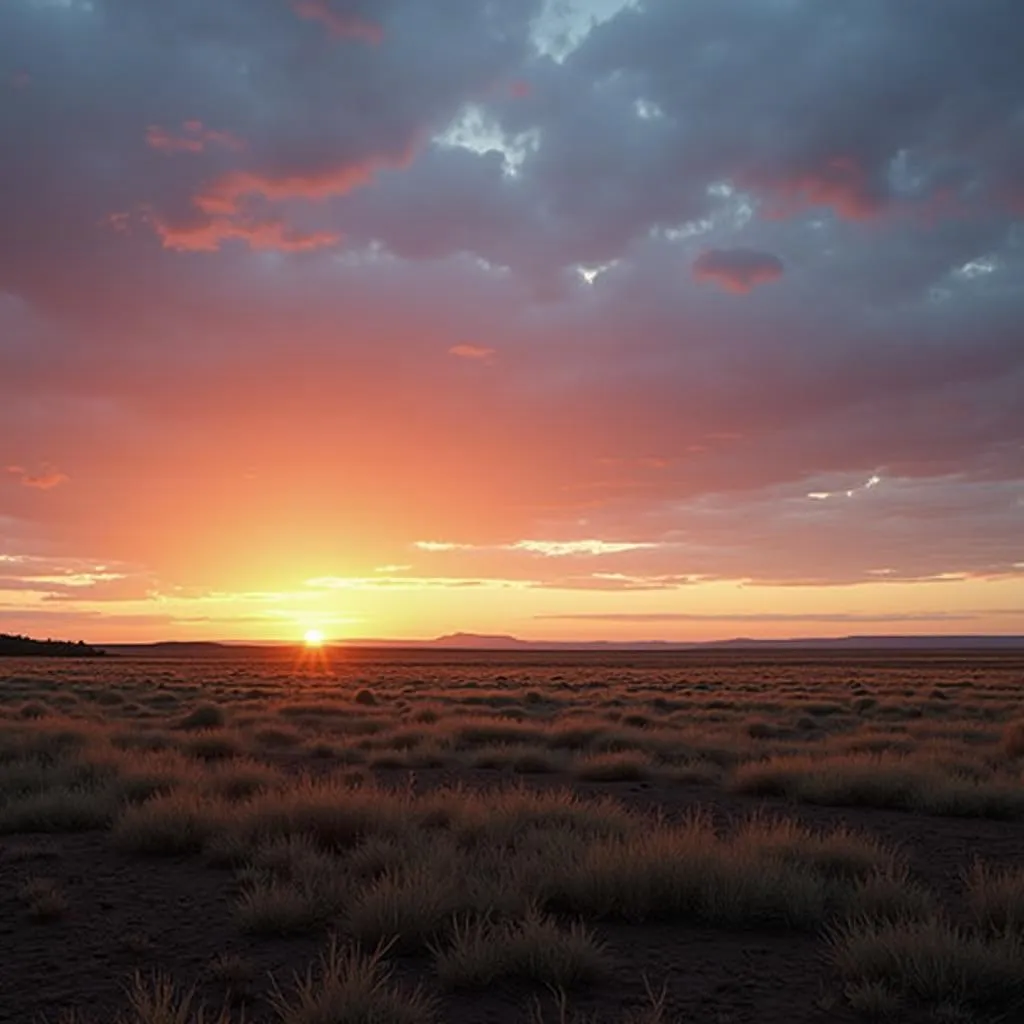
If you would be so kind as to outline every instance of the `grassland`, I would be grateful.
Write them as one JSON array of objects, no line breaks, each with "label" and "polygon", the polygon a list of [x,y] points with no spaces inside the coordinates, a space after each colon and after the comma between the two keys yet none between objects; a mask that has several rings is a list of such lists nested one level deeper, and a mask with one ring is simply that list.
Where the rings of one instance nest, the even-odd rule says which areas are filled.
[{"label": "grassland", "polygon": [[0,924],[12,955],[0,962],[0,1019],[136,1024],[509,1022],[658,1022],[971,1021],[1024,1019],[1024,657],[966,653],[935,655],[476,655],[192,660],[8,661],[0,665]]}]

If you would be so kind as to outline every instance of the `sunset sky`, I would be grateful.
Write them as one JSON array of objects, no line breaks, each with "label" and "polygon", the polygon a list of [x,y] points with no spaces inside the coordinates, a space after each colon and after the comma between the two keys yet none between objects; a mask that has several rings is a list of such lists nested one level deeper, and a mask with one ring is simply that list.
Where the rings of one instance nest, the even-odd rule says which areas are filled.
[{"label": "sunset sky", "polygon": [[331,637],[426,637],[458,630],[546,638],[673,639],[866,633],[1024,633],[1024,2],[1016,0],[79,0],[0,0],[0,631],[90,640],[293,639],[316,627]]}]

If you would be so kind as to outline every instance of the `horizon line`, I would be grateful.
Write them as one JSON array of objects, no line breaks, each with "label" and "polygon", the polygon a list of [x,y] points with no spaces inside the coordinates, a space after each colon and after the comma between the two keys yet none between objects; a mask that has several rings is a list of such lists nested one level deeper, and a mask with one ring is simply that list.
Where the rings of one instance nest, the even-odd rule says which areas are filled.
[{"label": "horizon line", "polygon": [[[816,636],[800,635],[777,637],[738,635],[718,639],[688,640],[653,637],[642,639],[578,639],[574,638],[532,639],[509,634],[481,634],[458,631],[429,637],[354,637],[324,637],[320,646],[351,647],[413,647],[427,645],[442,645],[449,648],[457,647],[461,638],[473,649],[486,649],[487,640],[499,645],[512,644],[525,647],[566,646],[592,647],[596,646],[637,647],[649,646],[684,647],[707,647],[741,643],[762,644],[814,644],[856,641],[930,641],[935,642],[1024,640],[1024,632],[948,633],[853,633]],[[95,647],[140,647],[161,645],[243,647],[306,647],[302,637],[295,638],[237,639],[214,639],[204,638],[101,641],[85,641]]]}]

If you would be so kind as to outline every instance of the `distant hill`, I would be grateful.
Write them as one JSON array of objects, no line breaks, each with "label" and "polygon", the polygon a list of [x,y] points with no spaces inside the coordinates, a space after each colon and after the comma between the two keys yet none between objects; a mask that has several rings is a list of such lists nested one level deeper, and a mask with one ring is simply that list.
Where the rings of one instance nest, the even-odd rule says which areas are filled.
[{"label": "distant hill", "polygon": [[446,648],[499,650],[504,649],[520,649],[533,647],[533,644],[510,635],[484,635],[461,632],[456,632],[423,642],[426,646]]},{"label": "distant hill", "polygon": [[[531,641],[504,634],[478,634],[458,632],[427,640],[365,638],[326,641],[325,648],[366,649],[448,652],[594,652],[623,653],[633,652],[796,651],[842,652],[847,651],[939,652],[960,650],[997,651],[1024,651],[1024,635],[930,635],[920,636],[870,635],[824,638],[761,639],[738,638],[721,641],[689,642],[656,640],[646,641]],[[118,655],[193,658],[284,657],[302,647],[302,643],[226,643],[197,641],[193,642],[161,642],[146,644],[102,644],[102,652]]]},{"label": "distant hill", "polygon": [[740,638],[703,645],[707,647],[732,648],[756,650],[762,648],[774,649],[843,650],[908,650],[935,651],[973,649],[996,650],[1024,650],[1024,635],[928,635],[924,636],[872,635],[861,635],[835,638],[801,638],[766,640]]},{"label": "distant hill", "polygon": [[120,655],[140,655],[175,658],[235,657],[251,653],[259,653],[273,650],[280,645],[257,645],[224,643],[208,641],[162,641],[164,642],[142,643],[102,644],[101,648],[104,653]]},{"label": "distant hill", "polygon": [[82,641],[73,642],[67,641],[39,640],[20,635],[0,634],[0,656],[23,657],[39,656],[50,657],[104,657],[105,651],[86,644]]}]

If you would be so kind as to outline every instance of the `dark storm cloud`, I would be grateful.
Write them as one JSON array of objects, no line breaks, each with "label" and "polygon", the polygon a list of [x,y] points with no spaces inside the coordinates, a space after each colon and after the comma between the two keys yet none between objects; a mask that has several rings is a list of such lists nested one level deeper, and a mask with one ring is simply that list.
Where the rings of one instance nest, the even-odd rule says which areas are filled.
[{"label": "dark storm cloud", "polygon": [[[0,466],[57,467],[76,483],[44,495],[3,474],[0,514],[71,531],[79,517],[71,492],[94,508],[111,487],[160,488],[153,469],[163,459],[197,461],[210,437],[231,437],[247,459],[272,446],[280,424],[306,416],[346,436],[372,422],[400,448],[400,423],[431,451],[462,451],[468,433],[493,457],[465,456],[459,471],[480,474],[511,538],[538,535],[527,516],[570,525],[586,515],[630,537],[673,538],[673,522],[692,518],[715,544],[674,564],[662,550],[623,569],[641,579],[690,572],[807,579],[807,563],[791,558],[809,526],[790,498],[876,472],[900,482],[898,505],[880,498],[814,509],[811,529],[822,576],[863,578],[843,531],[879,539],[878,557],[907,578],[949,571],[1010,571],[1024,474],[1024,237],[1016,220],[1024,203],[1024,6],[1014,0],[647,0],[602,23],[560,62],[530,34],[541,3],[397,0],[179,0],[7,0],[0,16],[0,244]],[[741,289],[772,279],[739,302],[693,280],[693,275]],[[419,454],[391,468],[418,480]],[[929,512],[948,500],[963,503],[940,523]],[[429,480],[409,504],[429,508]]]}]

